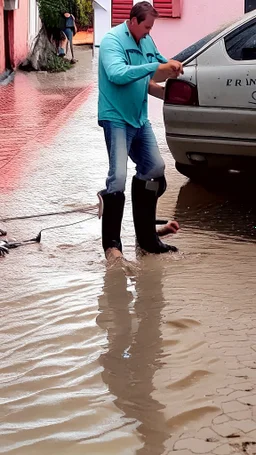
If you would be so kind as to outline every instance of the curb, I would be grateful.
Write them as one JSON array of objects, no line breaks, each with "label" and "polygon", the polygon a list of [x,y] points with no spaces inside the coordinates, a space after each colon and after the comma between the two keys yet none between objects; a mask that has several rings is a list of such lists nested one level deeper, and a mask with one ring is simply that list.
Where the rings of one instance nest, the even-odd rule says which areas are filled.
[{"label": "curb", "polygon": [[5,86],[14,81],[15,71],[11,70],[7,70],[0,74],[0,86]]}]

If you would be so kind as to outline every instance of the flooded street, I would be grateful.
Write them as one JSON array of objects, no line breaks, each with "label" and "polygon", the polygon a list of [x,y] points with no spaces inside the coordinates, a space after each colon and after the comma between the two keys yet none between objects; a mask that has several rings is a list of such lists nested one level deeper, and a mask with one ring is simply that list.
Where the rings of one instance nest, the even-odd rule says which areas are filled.
[{"label": "flooded street", "polygon": [[[166,240],[179,248],[179,254],[136,258],[131,206],[130,187],[134,169],[130,161],[122,236],[124,253],[132,266],[107,268],[101,245],[101,225],[96,215],[97,192],[104,187],[107,168],[107,155],[102,131],[97,124],[97,69],[90,50],[79,47],[77,51],[78,65],[65,74],[17,74],[13,87],[0,87],[1,105],[5,106],[1,124],[0,193],[1,220],[0,227],[7,230],[9,240],[33,239],[43,228],[41,241],[14,249],[4,258],[0,258],[1,277],[0,376],[0,453],[16,455],[77,455],[84,454],[107,455],[170,455],[211,454],[220,455],[256,453],[256,361],[255,208],[256,192],[251,182],[243,183],[235,176],[223,184],[202,187],[190,182],[176,171],[174,162],[166,144],[160,101],[150,100],[150,116],[166,165],[168,188],[159,205],[158,218],[179,220],[181,228],[178,234]],[[82,210],[90,206],[89,213]]]}]

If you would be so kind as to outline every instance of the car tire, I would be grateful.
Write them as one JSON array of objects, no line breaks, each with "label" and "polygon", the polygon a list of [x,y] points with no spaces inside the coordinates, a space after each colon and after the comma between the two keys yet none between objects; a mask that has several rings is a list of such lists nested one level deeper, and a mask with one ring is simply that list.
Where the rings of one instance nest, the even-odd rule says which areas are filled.
[{"label": "car tire", "polygon": [[200,184],[204,186],[213,183],[220,182],[225,182],[230,175],[228,172],[228,169],[222,168],[209,168],[205,166],[188,165],[176,162],[175,165],[178,172],[187,177],[192,181]]},{"label": "car tire", "polygon": [[209,177],[209,170],[205,167],[199,167],[192,165],[188,165],[177,162],[175,162],[175,165],[178,172],[192,180],[198,181]]}]

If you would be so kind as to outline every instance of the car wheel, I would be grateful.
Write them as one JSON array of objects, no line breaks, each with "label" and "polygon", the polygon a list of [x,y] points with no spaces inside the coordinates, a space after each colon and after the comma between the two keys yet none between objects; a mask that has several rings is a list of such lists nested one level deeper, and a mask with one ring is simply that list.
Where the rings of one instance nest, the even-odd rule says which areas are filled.
[{"label": "car wheel", "polygon": [[175,165],[178,172],[192,180],[200,180],[209,176],[209,171],[207,168],[203,167],[199,167],[192,165],[188,165],[177,162],[176,161]]}]

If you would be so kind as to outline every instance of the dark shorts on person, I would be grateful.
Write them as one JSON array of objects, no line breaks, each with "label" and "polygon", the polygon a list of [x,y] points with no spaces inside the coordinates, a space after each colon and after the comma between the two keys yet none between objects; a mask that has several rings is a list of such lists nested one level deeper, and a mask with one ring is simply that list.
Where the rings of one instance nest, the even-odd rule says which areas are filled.
[{"label": "dark shorts on person", "polygon": [[72,44],[73,36],[74,35],[73,30],[72,28],[65,28],[63,31],[65,34],[69,42]]}]

